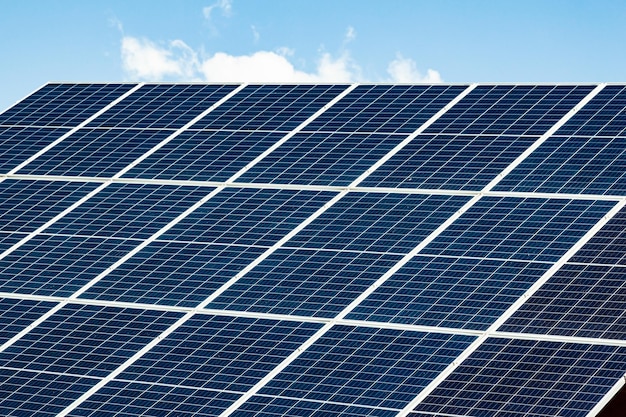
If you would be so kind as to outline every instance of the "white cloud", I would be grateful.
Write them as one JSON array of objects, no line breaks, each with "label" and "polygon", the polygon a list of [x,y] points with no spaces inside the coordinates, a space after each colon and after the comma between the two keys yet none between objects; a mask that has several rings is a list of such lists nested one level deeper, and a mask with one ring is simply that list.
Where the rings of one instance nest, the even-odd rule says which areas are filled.
[{"label": "white cloud", "polygon": [[258,43],[260,39],[260,34],[256,27],[253,25],[252,24],[251,28],[253,36],[254,43]]},{"label": "white cloud", "polygon": [[197,54],[181,40],[172,41],[164,48],[147,39],[140,39],[125,35],[122,39],[121,51],[123,67],[130,78],[157,81],[165,79],[186,79],[190,80],[196,77],[199,64]]},{"label": "white cloud", "polygon": [[353,26],[349,26],[346,31],[344,42],[347,43],[351,42],[356,39],[356,31]]},{"label": "white cloud", "polygon": [[390,62],[387,68],[387,71],[391,77],[390,81],[398,83],[439,83],[443,81],[438,71],[431,69],[427,70],[426,75],[418,71],[416,63],[412,59],[406,58],[400,55],[397,55],[396,59]]},{"label": "white cloud", "polygon": [[203,7],[203,15],[207,20],[211,20],[213,11],[217,9],[221,10],[222,14],[227,17],[231,15],[232,11],[232,0],[218,0],[210,6]]}]

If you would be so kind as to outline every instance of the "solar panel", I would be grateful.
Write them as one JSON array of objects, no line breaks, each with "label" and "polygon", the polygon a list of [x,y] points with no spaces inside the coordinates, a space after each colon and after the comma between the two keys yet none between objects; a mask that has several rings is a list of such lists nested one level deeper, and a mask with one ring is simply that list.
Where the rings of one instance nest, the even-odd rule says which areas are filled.
[{"label": "solar panel", "polygon": [[390,84],[48,84],[0,115],[0,415],[85,416],[441,416],[595,416],[626,381],[625,225],[624,144],[626,125],[625,85],[557,84],[394,85]]}]

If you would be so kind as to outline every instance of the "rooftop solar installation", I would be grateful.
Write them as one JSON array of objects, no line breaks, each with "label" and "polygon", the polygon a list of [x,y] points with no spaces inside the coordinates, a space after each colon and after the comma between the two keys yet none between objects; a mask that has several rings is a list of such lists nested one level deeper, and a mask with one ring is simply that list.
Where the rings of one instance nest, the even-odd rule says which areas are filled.
[{"label": "rooftop solar installation", "polygon": [[423,417],[596,416],[626,383],[626,152],[626,84],[405,84],[201,84],[159,83],[86,84],[52,83],[42,87],[0,115],[0,414],[8,416],[374,416]]}]

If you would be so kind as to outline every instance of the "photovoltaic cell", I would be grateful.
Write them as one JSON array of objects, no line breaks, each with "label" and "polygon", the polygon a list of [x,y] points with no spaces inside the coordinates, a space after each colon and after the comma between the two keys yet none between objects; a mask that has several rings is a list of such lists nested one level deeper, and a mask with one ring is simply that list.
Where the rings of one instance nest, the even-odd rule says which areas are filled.
[{"label": "photovoltaic cell", "polygon": [[516,312],[499,330],[503,331],[612,339],[626,339],[626,267],[608,266],[565,264],[561,269],[516,311]]},{"label": "photovoltaic cell", "polygon": [[81,296],[81,298],[139,303],[195,307],[221,286],[267,250],[259,247],[212,245],[176,242],[163,242],[157,241],[151,243],[106,276]]},{"label": "photovoltaic cell", "polygon": [[0,298],[0,345],[2,345],[43,315],[53,307],[56,303],[30,300],[24,300],[5,298]]},{"label": "photovoltaic cell", "polygon": [[626,193],[626,174],[624,170],[626,163],[626,138],[551,137],[545,142],[499,183],[494,189],[505,191],[538,192],[622,195]]},{"label": "photovoltaic cell", "polygon": [[122,381],[113,380],[78,406],[74,411],[69,414],[70,417],[113,417],[120,416],[135,417],[174,415],[178,417],[217,417],[241,396],[241,393],[223,392],[196,388]]},{"label": "photovoltaic cell", "polygon": [[626,210],[622,209],[613,217],[580,249],[576,253],[571,259],[571,262],[588,264],[619,265],[626,266],[626,254],[624,250],[626,246]]},{"label": "photovoltaic cell", "polygon": [[[321,408],[323,402],[351,405],[402,409],[473,341],[475,337],[360,327],[334,326],[259,391],[259,395],[271,396],[282,398],[318,401]],[[300,415],[296,409],[293,415]]]},{"label": "photovoltaic cell", "polygon": [[7,232],[33,232],[96,188],[99,184],[78,182],[50,181],[5,180],[0,183],[0,230]]},{"label": "photovoltaic cell", "polygon": [[56,84],[52,83],[46,85],[11,108],[0,114],[0,125],[56,126],[64,126],[73,127],[78,125],[134,87],[134,84]]},{"label": "photovoltaic cell", "polygon": [[242,188],[227,188],[216,195],[161,236],[161,240],[193,241],[207,243],[234,244],[271,246],[291,231],[337,194],[330,192],[282,190]]},{"label": "photovoltaic cell", "polygon": [[556,416],[583,417],[596,405],[613,385],[623,376],[626,363],[626,348],[597,345],[525,340],[499,339],[489,338],[415,409],[420,412],[489,417],[540,416]]},{"label": "photovoltaic cell", "polygon": [[253,415],[259,417],[275,417],[288,416],[315,417],[329,416],[338,417],[394,417],[398,415],[398,410],[332,403],[323,401],[309,401],[287,398],[256,395],[250,399],[231,415],[234,417],[240,417]]},{"label": "photovoltaic cell", "polygon": [[71,129],[55,128],[10,127],[0,127],[0,173],[7,173],[57,139],[67,133]]},{"label": "photovoltaic cell", "polygon": [[156,311],[69,304],[35,327],[0,354],[0,361],[3,367],[53,373],[60,373],[96,377],[105,377],[134,354],[155,338],[181,317],[182,313]]},{"label": "photovoltaic cell", "polygon": [[518,260],[556,262],[614,206],[615,202],[605,201],[557,199],[487,197],[481,199],[429,244],[421,253],[436,255],[496,258]]},{"label": "photovoltaic cell", "polygon": [[413,132],[467,88],[466,85],[447,86],[439,85],[404,85],[360,85],[305,127],[305,131],[359,132],[370,133],[375,132],[408,134]]},{"label": "photovoltaic cell", "polygon": [[66,407],[97,383],[98,379],[52,373],[34,372],[0,367],[0,412],[3,416],[10,417],[35,416],[42,417],[54,417]]},{"label": "photovoltaic cell", "polygon": [[38,235],[0,260],[0,291],[19,293],[68,297],[102,272],[137,246],[138,242],[129,240],[47,235]]},{"label": "photovoltaic cell", "polygon": [[485,330],[494,322],[533,284],[544,274],[551,265],[546,263],[537,263],[459,258],[416,256],[412,259],[356,307],[346,318],[350,319],[480,330]]},{"label": "photovoltaic cell", "polygon": [[0,232],[0,253],[1,253],[10,248],[28,235],[25,233],[12,233]]},{"label": "photovoltaic cell", "polygon": [[348,85],[296,85],[279,84],[275,85],[248,85],[241,91],[192,126],[193,129],[261,130],[281,131],[286,132],[293,130],[346,89]]},{"label": "photovoltaic cell", "polygon": [[385,252],[408,253],[433,231],[466,203],[470,197],[385,193],[375,193],[349,193],[331,207],[286,243],[290,247]]},{"label": "photovoltaic cell", "polygon": [[89,127],[144,128],[170,128],[177,129],[188,123],[237,87],[237,85],[164,84],[147,84],[142,87],[87,125]]},{"label": "photovoltaic cell", "polygon": [[20,174],[41,175],[94,176],[112,177],[139,157],[170,135],[172,131],[114,129],[110,130],[100,129],[81,129],[18,171]]},{"label": "photovoltaic cell", "polygon": [[137,178],[214,181],[226,181],[283,137],[285,133],[267,132],[209,131],[185,131],[126,173],[122,177]]},{"label": "photovoltaic cell", "polygon": [[424,133],[475,134],[542,135],[593,90],[594,85],[516,85],[479,85],[428,128]]},{"label": "photovoltaic cell", "polygon": [[143,184],[130,184],[112,183],[45,230],[48,233],[127,238],[147,239],[213,190],[212,188]]},{"label": "photovoltaic cell", "polygon": [[559,135],[615,136],[625,135],[626,131],[626,87],[622,85],[609,85],[604,87],[601,91],[559,129],[555,134]]},{"label": "photovoltaic cell", "polygon": [[283,144],[244,173],[239,180],[243,182],[343,186],[349,185],[403,140],[402,136],[371,134],[317,133],[299,133],[290,138]]},{"label": "photovoltaic cell", "polygon": [[489,184],[499,174],[530,146],[537,140],[533,137],[523,137],[502,135],[497,136],[451,135],[439,134],[441,135],[419,135],[370,175],[359,185],[367,187],[379,187],[468,190],[479,191]]},{"label": "photovoltaic cell", "polygon": [[208,308],[332,318],[339,313],[403,257],[396,255],[386,255],[367,253],[279,249],[254,268],[208,305]]}]

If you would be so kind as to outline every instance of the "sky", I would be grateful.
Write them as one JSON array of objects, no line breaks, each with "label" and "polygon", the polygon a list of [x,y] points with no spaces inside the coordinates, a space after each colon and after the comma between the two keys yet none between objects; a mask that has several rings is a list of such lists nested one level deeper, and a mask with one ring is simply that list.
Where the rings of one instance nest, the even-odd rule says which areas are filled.
[{"label": "sky", "polygon": [[199,0],[99,0],[2,0],[0,7],[0,48],[2,59],[0,67],[0,112],[49,82],[180,81],[229,82],[233,81],[310,82],[626,82],[626,1],[618,0]]}]

